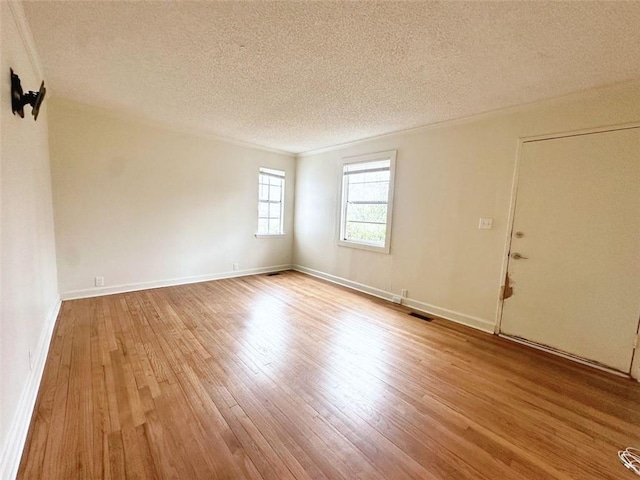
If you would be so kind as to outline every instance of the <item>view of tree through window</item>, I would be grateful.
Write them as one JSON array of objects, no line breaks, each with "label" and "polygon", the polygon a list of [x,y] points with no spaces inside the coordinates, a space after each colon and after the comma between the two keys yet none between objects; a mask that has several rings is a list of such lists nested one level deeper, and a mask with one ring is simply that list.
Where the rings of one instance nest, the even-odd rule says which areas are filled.
[{"label": "view of tree through window", "polygon": [[258,235],[280,235],[284,234],[283,221],[284,193],[285,172],[283,171],[265,168],[260,168],[259,175],[259,191],[258,214]]},{"label": "view of tree through window", "polygon": [[345,164],[343,168],[343,203],[341,236],[342,240],[384,247],[387,234],[387,225],[391,159],[375,161]]}]

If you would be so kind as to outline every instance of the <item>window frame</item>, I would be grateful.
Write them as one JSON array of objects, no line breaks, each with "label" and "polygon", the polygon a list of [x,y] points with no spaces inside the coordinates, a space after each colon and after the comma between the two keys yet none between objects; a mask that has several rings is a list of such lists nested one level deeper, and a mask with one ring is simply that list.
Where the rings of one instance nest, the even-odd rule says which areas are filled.
[{"label": "window frame", "polygon": [[[348,157],[344,157],[341,162],[338,217],[337,242],[338,246],[354,248],[389,254],[391,237],[394,192],[396,160],[397,154],[397,150],[389,150],[380,152]],[[389,185],[387,203],[387,211],[385,240],[382,246],[345,239],[347,201],[346,195],[348,193],[346,188],[348,175],[345,175],[345,166],[352,164],[365,163],[389,160]]]},{"label": "window frame", "polygon": [[[284,170],[268,167],[259,167],[258,176],[257,223],[255,238],[273,238],[285,236],[284,224],[285,204],[286,170]],[[260,190],[262,185],[261,178],[263,175],[272,177],[281,178],[282,182],[280,187],[281,191],[280,197],[280,201],[275,203],[280,203],[280,213],[279,217],[280,223],[278,233],[260,233],[259,228],[261,218],[265,218],[260,216],[260,205],[263,203],[271,204],[270,200],[264,201],[260,199]]]}]

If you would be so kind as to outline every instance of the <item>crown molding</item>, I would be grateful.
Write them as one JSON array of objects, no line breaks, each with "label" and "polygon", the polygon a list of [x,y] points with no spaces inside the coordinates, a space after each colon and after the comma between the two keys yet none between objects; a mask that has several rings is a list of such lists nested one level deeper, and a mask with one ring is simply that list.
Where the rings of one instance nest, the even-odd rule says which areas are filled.
[{"label": "crown molding", "polygon": [[468,124],[505,115],[509,115],[533,109],[552,106],[571,101],[575,99],[617,89],[632,88],[640,88],[640,82],[637,78],[625,81],[577,91],[563,95],[510,106],[462,117],[432,123],[411,128],[398,130],[338,144],[302,152],[296,154],[297,159],[344,149],[372,141],[399,135],[412,134],[443,128]]}]

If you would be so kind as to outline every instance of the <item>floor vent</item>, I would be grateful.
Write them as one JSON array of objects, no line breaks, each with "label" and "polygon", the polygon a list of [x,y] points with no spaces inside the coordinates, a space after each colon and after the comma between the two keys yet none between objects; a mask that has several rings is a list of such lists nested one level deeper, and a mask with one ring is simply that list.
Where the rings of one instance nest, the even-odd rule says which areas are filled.
[{"label": "floor vent", "polygon": [[266,276],[273,276],[280,275],[280,272],[269,272],[271,273],[267,273]]},{"label": "floor vent", "polygon": [[426,315],[415,312],[412,312],[408,314],[410,315],[410,316],[421,319],[427,321],[431,321],[434,320],[430,317],[426,316]]}]

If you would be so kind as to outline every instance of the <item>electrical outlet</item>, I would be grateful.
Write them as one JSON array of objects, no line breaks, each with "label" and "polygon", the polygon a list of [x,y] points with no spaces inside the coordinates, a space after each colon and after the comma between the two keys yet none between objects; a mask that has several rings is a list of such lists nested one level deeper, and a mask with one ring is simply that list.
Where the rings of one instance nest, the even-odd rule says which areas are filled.
[{"label": "electrical outlet", "polygon": [[394,303],[401,304],[402,300],[403,299],[399,296],[395,295],[392,298],[392,302]]},{"label": "electrical outlet", "polygon": [[239,270],[239,263],[233,263],[233,270],[235,271]]},{"label": "electrical outlet", "polygon": [[104,285],[104,277],[100,276],[96,276],[98,277],[95,277],[95,286],[98,287],[103,287]]},{"label": "electrical outlet", "polygon": [[478,228],[481,229],[492,229],[492,226],[493,218],[480,218]]},{"label": "electrical outlet", "polygon": [[403,298],[407,298],[408,294],[408,293],[407,289],[402,289],[401,292],[401,297]]}]

